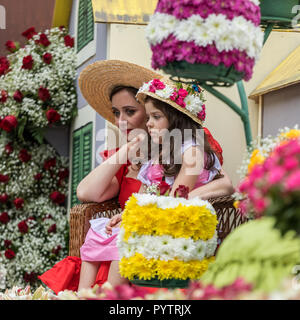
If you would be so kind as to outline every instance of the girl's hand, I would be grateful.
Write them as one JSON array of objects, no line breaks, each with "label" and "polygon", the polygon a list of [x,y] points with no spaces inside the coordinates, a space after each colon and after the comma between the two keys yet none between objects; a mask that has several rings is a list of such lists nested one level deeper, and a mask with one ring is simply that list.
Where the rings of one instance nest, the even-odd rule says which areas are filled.
[{"label": "girl's hand", "polygon": [[118,215],[113,216],[107,224],[105,228],[105,232],[109,235],[113,234],[112,233],[112,228],[117,227],[120,225],[122,219],[122,215],[120,214],[116,214]]}]

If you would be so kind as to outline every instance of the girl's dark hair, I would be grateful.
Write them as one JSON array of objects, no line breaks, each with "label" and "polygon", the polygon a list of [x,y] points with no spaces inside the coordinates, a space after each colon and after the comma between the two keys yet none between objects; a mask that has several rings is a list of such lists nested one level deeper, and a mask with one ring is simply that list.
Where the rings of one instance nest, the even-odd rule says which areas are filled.
[{"label": "girl's dark hair", "polygon": [[[189,117],[183,113],[174,108],[170,107],[170,105],[162,101],[156,99],[149,96],[146,96],[145,102],[151,101],[155,107],[161,111],[166,117],[169,123],[169,133],[174,129],[179,129],[182,134],[182,143],[184,143],[184,129],[190,129],[192,132],[192,137],[196,142],[197,140],[196,130],[203,129],[203,127],[199,124],[194,121]],[[165,176],[175,176],[180,172],[181,164],[174,163],[175,155],[175,149],[179,149],[174,147],[174,139],[175,138],[171,137],[170,142],[170,163],[166,164],[162,164],[164,171]],[[204,150],[207,155],[207,160],[205,164],[204,163],[204,168],[208,170],[214,166],[215,161],[214,154],[208,141],[204,131]],[[162,152],[160,150],[160,162]]]},{"label": "girl's dark hair", "polygon": [[138,89],[133,87],[127,86],[123,86],[119,85],[121,86],[117,86],[113,88],[109,96],[110,101],[112,101],[112,97],[117,93],[123,90],[125,90],[129,93],[133,95],[133,97],[135,97],[138,91]]}]

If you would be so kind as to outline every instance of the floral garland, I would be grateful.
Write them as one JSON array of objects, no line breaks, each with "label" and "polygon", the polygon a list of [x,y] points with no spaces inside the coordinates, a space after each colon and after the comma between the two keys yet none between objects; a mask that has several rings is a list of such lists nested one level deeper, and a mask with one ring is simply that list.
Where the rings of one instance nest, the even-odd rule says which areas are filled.
[{"label": "floral garland", "polygon": [[173,278],[180,279],[197,279],[206,271],[210,262],[214,260],[213,256],[217,245],[216,227],[218,223],[214,209],[208,202],[195,198],[190,200],[165,196],[158,196],[150,194],[133,194],[127,202],[122,217],[121,231],[118,236],[117,244],[121,260],[119,265],[121,275],[129,279],[136,277],[148,280],[157,276],[160,280]]},{"label": "floral garland", "polygon": [[225,1],[217,0],[212,2],[195,0],[191,1],[170,1],[160,0],[153,16],[151,16],[150,21],[146,29],[146,37],[152,49],[152,67],[155,69],[161,68],[174,61],[186,61],[192,64],[210,64],[216,66],[222,64],[228,67],[233,66],[238,71],[244,73],[244,79],[249,80],[252,75],[252,70],[255,62],[258,58],[263,45],[263,33],[259,26],[260,22],[260,9],[258,1],[241,0],[237,2],[235,1]]},{"label": "floral garland", "polygon": [[17,42],[7,41],[6,46],[10,53],[7,57],[2,57],[0,61],[0,121],[1,119],[0,128],[7,132],[13,132],[17,127],[20,137],[26,127],[30,130],[37,135],[41,134],[41,130],[54,123],[64,125],[69,123],[72,118],[76,115],[77,109],[77,102],[76,91],[74,83],[76,76],[76,53],[74,49],[74,39],[69,36],[66,29],[62,27],[60,28],[53,28],[44,32],[37,33],[33,28],[26,30],[23,34],[27,39],[27,44],[21,49]]},{"label": "floral garland", "polygon": [[165,100],[169,100],[175,103],[182,108],[186,110],[196,117],[202,121],[204,121],[206,116],[203,90],[198,86],[194,85],[185,89],[181,87],[179,88],[163,83],[163,81],[159,79],[154,79],[144,84],[139,90],[137,94],[150,92]]},{"label": "floral garland", "polygon": [[34,288],[37,284],[37,275],[42,273],[64,257],[67,253],[68,242],[67,244],[68,223],[66,210],[64,206],[68,187],[68,159],[58,156],[53,148],[48,145],[8,139],[5,135],[0,135],[0,264],[5,270],[4,282],[6,287],[17,285],[25,285],[30,283]]}]

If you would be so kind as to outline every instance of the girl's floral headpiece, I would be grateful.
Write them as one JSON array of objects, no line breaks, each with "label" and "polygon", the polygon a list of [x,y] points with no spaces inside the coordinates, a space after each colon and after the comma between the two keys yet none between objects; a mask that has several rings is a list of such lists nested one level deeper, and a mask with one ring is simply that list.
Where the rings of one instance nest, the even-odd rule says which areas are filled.
[{"label": "girl's floral headpiece", "polygon": [[144,83],[137,93],[137,98],[145,99],[145,95],[147,95],[162,101],[174,107],[178,110],[184,113],[191,118],[196,122],[202,125],[205,120],[206,113],[205,109],[203,89],[196,85],[188,86],[186,84],[184,88],[182,84],[171,84],[169,79],[154,79],[150,81],[145,83]]}]

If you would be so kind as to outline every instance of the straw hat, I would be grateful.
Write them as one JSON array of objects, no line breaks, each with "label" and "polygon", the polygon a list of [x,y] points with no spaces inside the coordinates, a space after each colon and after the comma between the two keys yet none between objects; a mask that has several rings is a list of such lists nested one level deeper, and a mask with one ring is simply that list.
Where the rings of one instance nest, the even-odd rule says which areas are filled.
[{"label": "straw hat", "polygon": [[103,61],[98,61],[88,66],[80,73],[79,80],[79,87],[84,97],[91,107],[92,107],[104,118],[114,124],[114,117],[112,111],[112,105],[109,98],[112,91],[116,86],[127,86],[139,89],[143,84],[143,83],[155,78],[161,78],[162,75],[138,65],[120,60],[101,60]]},{"label": "straw hat", "polygon": [[[181,90],[180,92],[175,82],[168,78],[164,76],[159,79],[150,80],[149,82],[144,84],[139,90],[136,97],[143,105],[147,95],[149,96],[166,103],[172,107],[185,114],[189,117],[194,121],[202,125],[205,119],[205,108],[203,92],[201,88],[197,86],[193,87],[198,88],[199,92],[196,92],[190,85],[184,84],[186,83],[181,84]],[[174,93],[176,97],[178,98],[174,97]]]}]

